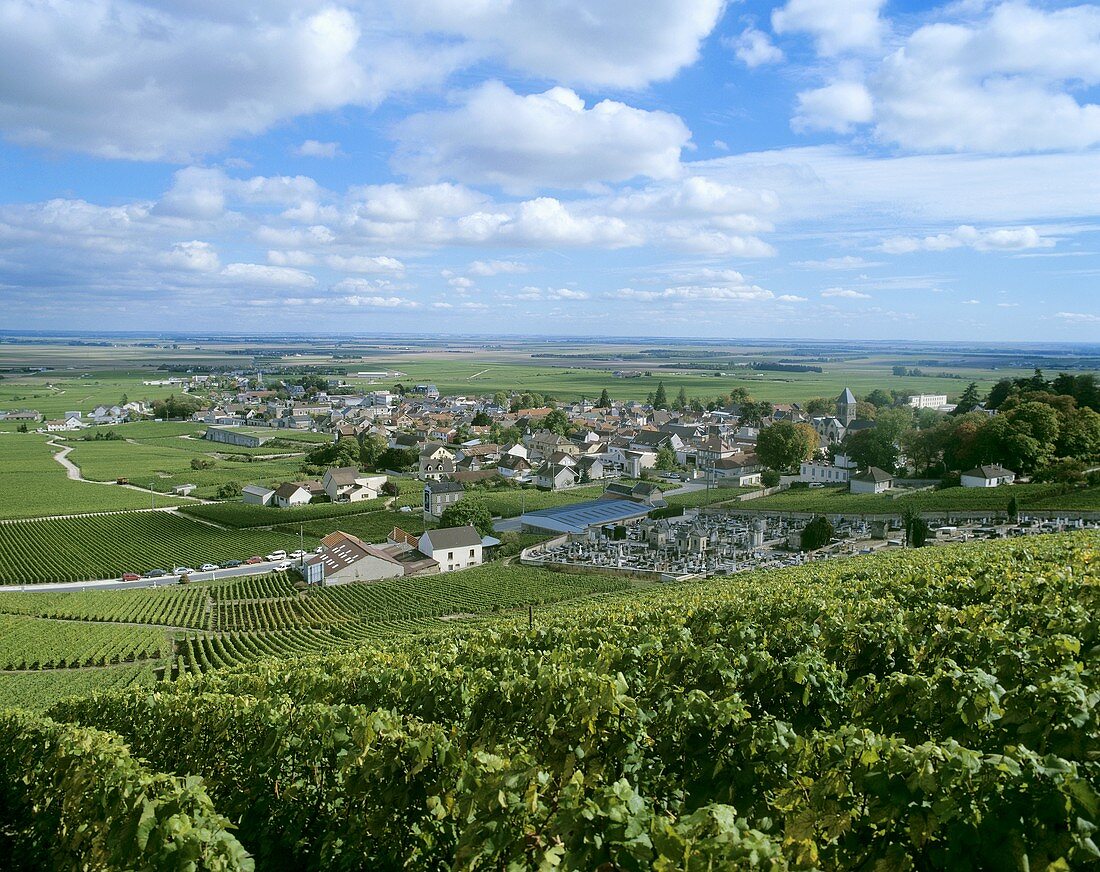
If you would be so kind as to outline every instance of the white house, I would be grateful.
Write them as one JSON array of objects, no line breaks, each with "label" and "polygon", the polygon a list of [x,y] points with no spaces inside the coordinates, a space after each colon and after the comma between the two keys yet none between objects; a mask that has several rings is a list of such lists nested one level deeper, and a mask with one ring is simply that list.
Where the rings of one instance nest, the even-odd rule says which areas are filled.
[{"label": "white house", "polygon": [[851,475],[849,479],[849,489],[851,493],[876,494],[881,493],[891,488],[893,484],[893,476],[878,467],[873,466],[862,472]]},{"label": "white house", "polygon": [[305,505],[311,501],[311,492],[300,484],[288,482],[281,484],[274,492],[274,502],[278,507],[283,508]]},{"label": "white house", "polygon": [[574,465],[546,462],[535,472],[534,481],[537,487],[545,489],[556,490],[569,487],[577,483],[579,473]]},{"label": "white house", "polygon": [[799,480],[810,483],[835,484],[847,483],[851,475],[856,469],[855,464],[842,454],[835,454],[833,463],[813,461],[801,462]]},{"label": "white house", "polygon": [[242,501],[246,504],[252,505],[267,506],[271,505],[275,495],[275,491],[273,489],[258,485],[247,485],[242,490]]},{"label": "white house", "polygon": [[1011,484],[1015,481],[1016,473],[998,465],[984,465],[961,474],[961,486],[966,487],[983,487],[987,488],[996,487],[1002,484]]},{"label": "white house", "polygon": [[417,548],[422,553],[438,563],[441,571],[453,571],[479,565],[483,562],[483,554],[482,537],[473,526],[467,525],[462,527],[429,530],[420,536]]},{"label": "white house", "polygon": [[322,479],[322,485],[332,502],[357,502],[379,498],[382,486],[388,481],[386,475],[368,475],[361,473],[354,467],[341,467],[327,470]]},{"label": "white house", "polygon": [[419,452],[418,463],[419,478],[427,480],[438,480],[455,472],[455,461],[454,454],[442,444],[430,443]]}]

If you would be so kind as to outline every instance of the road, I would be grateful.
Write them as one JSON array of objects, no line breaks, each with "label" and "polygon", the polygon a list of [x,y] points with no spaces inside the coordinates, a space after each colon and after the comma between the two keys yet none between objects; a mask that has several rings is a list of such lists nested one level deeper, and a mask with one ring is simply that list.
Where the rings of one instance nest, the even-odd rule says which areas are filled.
[{"label": "road", "polygon": [[183,500],[203,504],[207,504],[213,501],[199,498],[174,494],[166,494],[130,483],[120,485],[113,481],[98,481],[84,478],[78,466],[67,458],[75,446],[68,446],[56,441],[57,437],[53,437],[45,443],[49,446],[60,450],[53,455],[54,460],[63,466],[69,479],[85,483],[116,487],[122,487],[149,494],[153,497],[160,496],[177,500]]},{"label": "road", "polygon": [[[0,585],[0,595],[4,592],[74,592],[94,590],[124,590],[176,586],[180,577],[173,575],[168,575],[154,579],[143,578],[137,581],[123,582],[119,578],[63,583],[51,583],[16,585]],[[195,572],[189,576],[193,582],[219,580],[228,578],[262,574],[273,570],[279,561],[264,562],[230,569],[222,569],[206,572]]]}]

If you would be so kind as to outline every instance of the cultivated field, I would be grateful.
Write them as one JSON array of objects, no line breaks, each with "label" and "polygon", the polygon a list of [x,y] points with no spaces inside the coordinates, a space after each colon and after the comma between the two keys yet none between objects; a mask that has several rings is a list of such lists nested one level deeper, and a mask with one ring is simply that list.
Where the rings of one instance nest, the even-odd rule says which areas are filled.
[{"label": "cultivated field", "polygon": [[[61,449],[47,445],[45,435],[0,433],[0,519],[41,517],[51,515],[145,508],[150,507],[150,495],[130,488],[69,480],[65,470],[52,456]],[[165,496],[157,497],[158,505],[178,505],[183,501]]]}]

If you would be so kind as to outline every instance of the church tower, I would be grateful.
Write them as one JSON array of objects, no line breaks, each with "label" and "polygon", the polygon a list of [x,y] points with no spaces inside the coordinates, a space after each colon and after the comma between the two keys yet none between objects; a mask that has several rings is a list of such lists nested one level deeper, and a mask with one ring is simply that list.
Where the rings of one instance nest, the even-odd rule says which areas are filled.
[{"label": "church tower", "polygon": [[837,400],[837,409],[836,416],[846,428],[857,418],[857,402],[855,397],[849,388],[845,388]]}]

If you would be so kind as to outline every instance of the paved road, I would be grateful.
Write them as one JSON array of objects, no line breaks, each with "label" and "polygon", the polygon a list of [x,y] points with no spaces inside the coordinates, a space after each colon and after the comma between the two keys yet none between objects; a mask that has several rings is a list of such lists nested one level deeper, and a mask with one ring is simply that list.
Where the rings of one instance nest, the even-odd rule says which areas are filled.
[{"label": "paved road", "polygon": [[45,443],[60,450],[52,457],[65,468],[67,476],[70,480],[78,481],[91,484],[116,487],[121,487],[149,494],[154,497],[159,496],[177,500],[183,500],[202,504],[206,504],[212,501],[194,497],[172,494],[166,494],[131,483],[121,485],[116,481],[98,481],[84,478],[78,466],[67,458],[75,446],[67,446],[57,441],[57,437],[53,437]]},{"label": "paved road", "polygon": [[[95,590],[122,590],[176,586],[180,577],[173,575],[168,575],[161,578],[124,582],[117,578],[65,583],[51,583],[16,585],[0,585],[0,595],[4,592],[69,592]],[[192,581],[209,581],[235,577],[261,574],[273,570],[278,562],[266,562],[262,563],[207,572],[197,572],[190,575]]]}]

